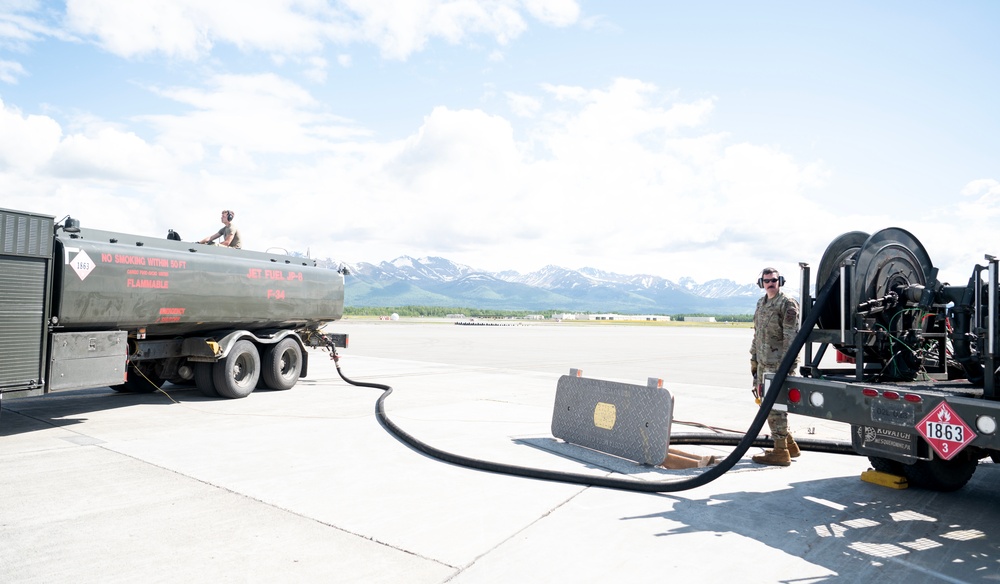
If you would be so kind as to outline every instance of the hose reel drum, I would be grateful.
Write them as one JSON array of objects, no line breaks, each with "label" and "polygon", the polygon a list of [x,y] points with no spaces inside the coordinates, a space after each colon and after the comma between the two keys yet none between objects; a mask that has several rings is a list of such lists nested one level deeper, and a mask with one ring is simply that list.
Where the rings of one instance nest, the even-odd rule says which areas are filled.
[{"label": "hose reel drum", "polygon": [[845,233],[834,240],[825,251],[817,270],[817,282],[824,282],[847,262],[848,281],[833,290],[831,300],[822,309],[818,324],[821,329],[841,329],[852,332],[853,342],[833,343],[838,350],[848,356],[881,365],[881,379],[910,380],[931,360],[937,366],[941,366],[943,351],[935,351],[944,340],[945,322],[944,306],[933,304],[933,289],[938,286],[935,270],[923,245],[910,232],[897,228],[888,228],[870,235],[859,231]]}]

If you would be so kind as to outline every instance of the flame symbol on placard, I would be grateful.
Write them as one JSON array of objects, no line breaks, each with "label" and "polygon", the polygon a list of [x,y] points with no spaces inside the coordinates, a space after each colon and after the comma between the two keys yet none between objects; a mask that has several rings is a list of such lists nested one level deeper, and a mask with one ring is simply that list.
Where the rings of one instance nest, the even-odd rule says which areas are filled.
[{"label": "flame symbol on placard", "polygon": [[943,407],[939,411],[937,417],[940,423],[941,422],[947,423],[951,421],[951,416],[947,409]]}]

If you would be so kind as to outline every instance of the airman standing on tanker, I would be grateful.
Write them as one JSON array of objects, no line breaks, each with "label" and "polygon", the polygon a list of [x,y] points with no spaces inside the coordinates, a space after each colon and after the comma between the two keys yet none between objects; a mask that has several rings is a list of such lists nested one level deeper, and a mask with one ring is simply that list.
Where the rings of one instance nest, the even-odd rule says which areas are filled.
[{"label": "airman standing on tanker", "polygon": [[[799,305],[795,300],[782,293],[780,289],[785,280],[776,269],[768,267],[763,270],[757,282],[758,286],[765,290],[765,295],[758,300],[754,316],[754,336],[751,348],[751,370],[754,377],[754,394],[759,404],[764,393],[763,388],[765,374],[776,372],[799,329]],[[800,456],[800,449],[788,430],[788,411],[772,409],[767,419],[775,447],[751,458],[754,462],[768,465],[789,466],[792,458]],[[793,370],[799,360],[796,355]]]},{"label": "airman standing on tanker", "polygon": [[218,238],[223,238],[218,245],[235,248],[241,248],[241,239],[239,229],[232,223],[235,213],[230,210],[223,210],[221,213],[221,220],[224,225],[219,231],[200,240],[199,243],[205,244],[213,241]]}]

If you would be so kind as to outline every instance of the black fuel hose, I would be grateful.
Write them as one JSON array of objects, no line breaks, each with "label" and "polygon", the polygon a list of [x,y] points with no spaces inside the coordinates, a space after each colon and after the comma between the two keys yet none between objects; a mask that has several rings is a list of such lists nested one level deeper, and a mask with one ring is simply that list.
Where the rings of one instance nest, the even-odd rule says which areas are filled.
[{"label": "black fuel hose", "polygon": [[[403,443],[433,458],[468,468],[536,479],[641,492],[676,492],[695,488],[708,484],[727,472],[740,461],[750,447],[761,442],[757,438],[776,400],[781,387],[789,373],[798,354],[816,323],[839,277],[839,273],[834,271],[818,294],[815,303],[804,319],[798,332],[772,379],[769,389],[763,398],[757,414],[744,436],[732,435],[726,438],[716,434],[697,435],[700,442],[681,440],[681,435],[670,438],[673,443],[707,443],[711,440],[738,440],[733,451],[717,464],[694,476],[666,481],[642,481],[549,470],[483,460],[453,453],[432,446],[414,437],[392,421],[385,410],[385,402],[393,390],[391,386],[378,383],[353,381],[342,373],[335,347],[332,354],[338,373],[345,382],[354,386],[375,388],[384,391],[376,403],[376,417],[381,425]],[[833,452],[844,453],[844,445],[837,443],[822,443]],[[797,441],[804,450],[818,449],[817,444],[806,441]]]},{"label": "black fuel hose", "polygon": [[[669,441],[671,445],[679,444],[720,446],[737,446],[744,435],[739,434],[727,433],[679,433],[671,435]],[[845,442],[826,440],[805,439],[797,436],[794,440],[801,450],[814,452],[840,454],[857,455],[850,442]],[[769,447],[773,445],[772,440],[758,437],[749,446],[754,447]]]}]

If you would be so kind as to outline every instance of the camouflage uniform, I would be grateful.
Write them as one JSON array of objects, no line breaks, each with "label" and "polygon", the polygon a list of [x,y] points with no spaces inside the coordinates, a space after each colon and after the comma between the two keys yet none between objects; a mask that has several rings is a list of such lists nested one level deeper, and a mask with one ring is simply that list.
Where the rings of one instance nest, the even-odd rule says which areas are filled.
[{"label": "camouflage uniform", "polygon": [[[764,382],[764,374],[775,373],[799,330],[799,307],[798,302],[780,292],[771,300],[765,295],[758,300],[754,316],[754,337],[750,351],[752,372],[754,376],[754,389],[759,388]],[[772,410],[768,416],[768,424],[773,438],[783,440],[788,436],[787,411]],[[791,373],[799,361],[797,355]]]}]

